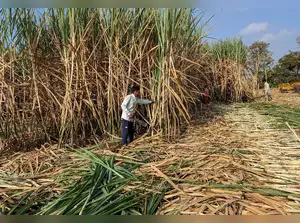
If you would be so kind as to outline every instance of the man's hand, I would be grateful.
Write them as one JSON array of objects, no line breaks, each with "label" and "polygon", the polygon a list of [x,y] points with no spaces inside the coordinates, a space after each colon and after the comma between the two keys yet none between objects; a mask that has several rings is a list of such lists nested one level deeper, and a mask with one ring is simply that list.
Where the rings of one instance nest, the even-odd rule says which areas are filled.
[{"label": "man's hand", "polygon": [[135,116],[133,114],[129,114],[128,116],[129,118],[133,118]]}]

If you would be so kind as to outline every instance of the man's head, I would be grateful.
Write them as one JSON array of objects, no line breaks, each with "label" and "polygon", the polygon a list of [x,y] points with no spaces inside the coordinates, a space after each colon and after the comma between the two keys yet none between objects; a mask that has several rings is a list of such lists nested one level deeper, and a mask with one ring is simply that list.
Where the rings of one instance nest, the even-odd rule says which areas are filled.
[{"label": "man's head", "polygon": [[140,91],[140,87],[138,86],[133,86],[132,88],[132,92],[136,98],[137,96],[138,98]]}]

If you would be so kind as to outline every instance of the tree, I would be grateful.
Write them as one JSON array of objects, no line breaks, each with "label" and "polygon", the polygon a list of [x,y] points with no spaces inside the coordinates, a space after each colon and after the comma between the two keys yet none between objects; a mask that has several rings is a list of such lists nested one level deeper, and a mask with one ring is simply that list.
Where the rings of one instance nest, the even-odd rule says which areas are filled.
[{"label": "tree", "polygon": [[289,53],[285,55],[280,59],[279,58],[278,64],[280,64],[282,68],[286,70],[290,73],[291,73],[299,75],[300,65],[300,53],[299,51],[295,52],[290,51]]},{"label": "tree", "polygon": [[279,59],[277,65],[273,68],[272,72],[271,81],[273,84],[277,85],[281,83],[295,82],[300,80],[300,51],[292,52],[291,50],[290,52]]},{"label": "tree", "polygon": [[[275,85],[277,85],[283,83],[296,82],[300,81],[300,51],[296,51],[296,52],[289,51],[289,53],[280,58],[275,66],[270,73],[271,74],[270,78],[270,82]],[[300,36],[298,36],[296,40],[297,43],[300,47]]]},{"label": "tree", "polygon": [[270,70],[271,66],[272,65],[274,61],[272,57],[272,55],[268,48],[269,48],[270,44],[262,41],[256,41],[250,46],[249,47],[249,53],[248,57],[249,67],[253,75],[253,90],[258,89],[262,78],[266,76],[268,70]]}]

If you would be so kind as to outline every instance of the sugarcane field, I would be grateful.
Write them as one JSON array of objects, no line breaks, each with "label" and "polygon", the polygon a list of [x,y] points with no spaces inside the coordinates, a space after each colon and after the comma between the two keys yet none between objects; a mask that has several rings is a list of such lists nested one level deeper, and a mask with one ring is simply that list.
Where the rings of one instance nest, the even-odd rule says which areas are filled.
[{"label": "sugarcane field", "polygon": [[276,43],[283,35],[265,36],[248,43],[251,24],[242,31],[242,36],[218,39],[214,38],[214,33],[222,30],[209,10],[191,8],[0,8],[0,155],[0,215],[296,215],[300,213],[300,32],[292,44],[296,46],[291,52],[288,44],[285,53],[276,55]]}]

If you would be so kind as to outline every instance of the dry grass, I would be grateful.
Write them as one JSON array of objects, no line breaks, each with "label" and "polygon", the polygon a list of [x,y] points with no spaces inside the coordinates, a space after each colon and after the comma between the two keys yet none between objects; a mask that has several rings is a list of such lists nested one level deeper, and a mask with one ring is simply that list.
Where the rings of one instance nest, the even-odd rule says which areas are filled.
[{"label": "dry grass", "polygon": [[[265,117],[248,108],[237,108],[223,117],[216,118],[205,127],[195,126],[188,131],[187,137],[172,145],[166,145],[155,150],[147,149],[154,153],[157,160],[153,163],[144,166],[139,174],[147,174],[157,177],[163,177],[151,166],[156,166],[177,186],[165,196],[165,203],[159,214],[279,214],[287,214],[297,211],[297,198],[293,199],[300,196],[299,183],[300,164],[297,160],[300,144],[291,132],[277,130],[268,123]],[[130,152],[139,148],[130,148]]]},{"label": "dry grass", "polygon": [[[300,108],[300,94],[290,91],[292,92],[281,93],[278,89],[274,88],[271,89],[272,101],[269,102],[270,104],[279,105],[286,107],[296,108]],[[259,91],[258,92],[259,98],[258,98],[254,101],[260,102],[264,102],[265,100],[264,96],[264,92],[265,91],[261,90]]]},{"label": "dry grass", "polygon": [[280,93],[278,89],[272,89],[271,93],[272,93],[273,100],[272,102],[279,105],[292,107],[295,108],[300,108],[300,94],[298,93],[292,92],[284,93]]},{"label": "dry grass", "polygon": [[[260,114],[254,109],[243,105],[227,106],[220,105],[208,110],[199,111],[202,115],[187,129],[186,136],[178,140],[173,144],[169,144],[158,137],[145,137],[138,140],[128,148],[121,148],[113,143],[108,144],[103,143],[100,147],[90,148],[94,153],[112,155],[117,156],[116,165],[123,165],[128,162],[141,163],[141,167],[135,171],[136,175],[141,176],[149,186],[154,182],[168,182],[171,188],[165,195],[157,214],[161,215],[172,214],[193,214],[200,215],[204,214],[233,215],[272,215],[276,214],[285,215],[299,213],[300,190],[299,186],[300,180],[299,175],[300,171],[299,154],[300,143],[292,132],[288,129],[277,129],[273,122],[279,121]],[[1,192],[6,201],[16,202],[20,198],[20,194],[25,194],[28,190],[44,191],[41,195],[49,196],[45,191],[58,194],[64,192],[53,176],[68,168],[87,164],[78,160],[72,154],[53,146],[33,152],[18,154],[3,160],[1,166],[2,173],[10,174],[2,179]],[[26,176],[22,182],[16,178],[12,179],[11,174],[18,178]],[[45,189],[40,189],[43,184]],[[211,120],[204,124],[205,120]],[[76,178],[76,173],[72,176]]]}]

